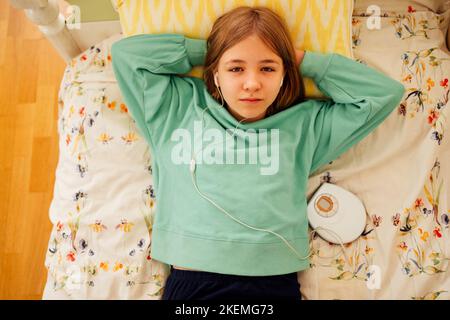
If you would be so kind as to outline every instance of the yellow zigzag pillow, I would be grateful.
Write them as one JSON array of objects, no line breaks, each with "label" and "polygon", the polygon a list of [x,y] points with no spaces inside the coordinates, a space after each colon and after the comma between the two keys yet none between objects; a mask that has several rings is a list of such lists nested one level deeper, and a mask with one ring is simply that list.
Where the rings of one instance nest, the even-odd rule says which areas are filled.
[{"label": "yellow zigzag pillow", "polygon": [[[119,14],[123,35],[128,36],[145,33],[174,33],[183,34],[189,37],[206,39],[212,27],[214,21],[222,14],[236,7],[245,5],[250,6],[262,6],[269,7],[285,19],[292,36],[296,48],[325,53],[338,53],[353,59],[351,40],[351,25],[353,6],[353,0],[213,0],[111,0]],[[305,77],[306,97],[323,97],[311,79]],[[203,66],[196,66],[188,75],[202,78]]]}]

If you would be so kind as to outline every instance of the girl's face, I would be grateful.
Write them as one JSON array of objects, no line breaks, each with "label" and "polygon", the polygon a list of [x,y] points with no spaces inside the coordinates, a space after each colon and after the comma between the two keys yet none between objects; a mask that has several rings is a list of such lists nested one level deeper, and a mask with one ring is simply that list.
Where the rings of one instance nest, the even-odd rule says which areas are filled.
[{"label": "girl's face", "polygon": [[[279,93],[284,73],[284,69],[282,59],[275,53],[256,35],[252,35],[225,51],[219,61],[217,76],[218,83],[224,99],[228,106],[228,110],[238,121],[245,119],[243,122],[253,122],[264,118],[268,108],[273,102]],[[246,99],[259,99],[253,102],[243,100]]]}]

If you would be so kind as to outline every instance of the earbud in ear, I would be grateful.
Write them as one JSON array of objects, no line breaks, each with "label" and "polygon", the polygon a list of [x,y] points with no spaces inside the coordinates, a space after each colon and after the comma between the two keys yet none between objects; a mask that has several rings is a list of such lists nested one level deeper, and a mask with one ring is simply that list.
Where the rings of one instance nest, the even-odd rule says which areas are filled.
[{"label": "earbud in ear", "polygon": [[217,73],[215,73],[214,78],[214,82],[217,88],[218,86],[219,88]]},{"label": "earbud in ear", "polygon": [[280,83],[280,87],[282,87],[284,78],[283,77]]}]

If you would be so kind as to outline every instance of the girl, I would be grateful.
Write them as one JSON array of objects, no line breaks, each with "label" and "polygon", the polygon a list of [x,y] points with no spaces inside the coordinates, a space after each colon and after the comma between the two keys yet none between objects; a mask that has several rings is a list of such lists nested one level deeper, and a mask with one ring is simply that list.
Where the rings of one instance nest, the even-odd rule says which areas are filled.
[{"label": "girl", "polygon": [[[371,68],[340,55],[300,51],[295,49],[284,21],[275,12],[263,7],[238,7],[217,19],[207,40],[189,38],[178,34],[155,34],[137,35],[120,40],[112,46],[113,67],[120,89],[140,132],[151,147],[154,187],[158,201],[152,233],[152,258],[172,266],[171,272],[162,299],[268,298],[273,299],[301,299],[296,273],[309,267],[309,248],[306,190],[309,175],[323,165],[335,159],[365,137],[379,125],[399,103],[405,88],[398,82]],[[305,100],[302,75],[312,78],[320,90],[332,99],[326,100]],[[204,65],[204,79],[180,77],[197,65]]]}]

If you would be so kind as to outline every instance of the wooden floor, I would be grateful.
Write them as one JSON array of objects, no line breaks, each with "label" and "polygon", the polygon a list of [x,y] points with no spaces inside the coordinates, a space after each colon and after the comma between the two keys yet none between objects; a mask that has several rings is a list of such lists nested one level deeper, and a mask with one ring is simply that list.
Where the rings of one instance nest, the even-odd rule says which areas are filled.
[{"label": "wooden floor", "polygon": [[22,10],[12,8],[7,0],[0,0],[0,299],[41,299],[46,277],[44,262],[46,249],[51,229],[48,212],[53,193],[53,187],[58,156],[57,116],[57,96],[59,84],[66,64],[33,24],[27,20]]}]

